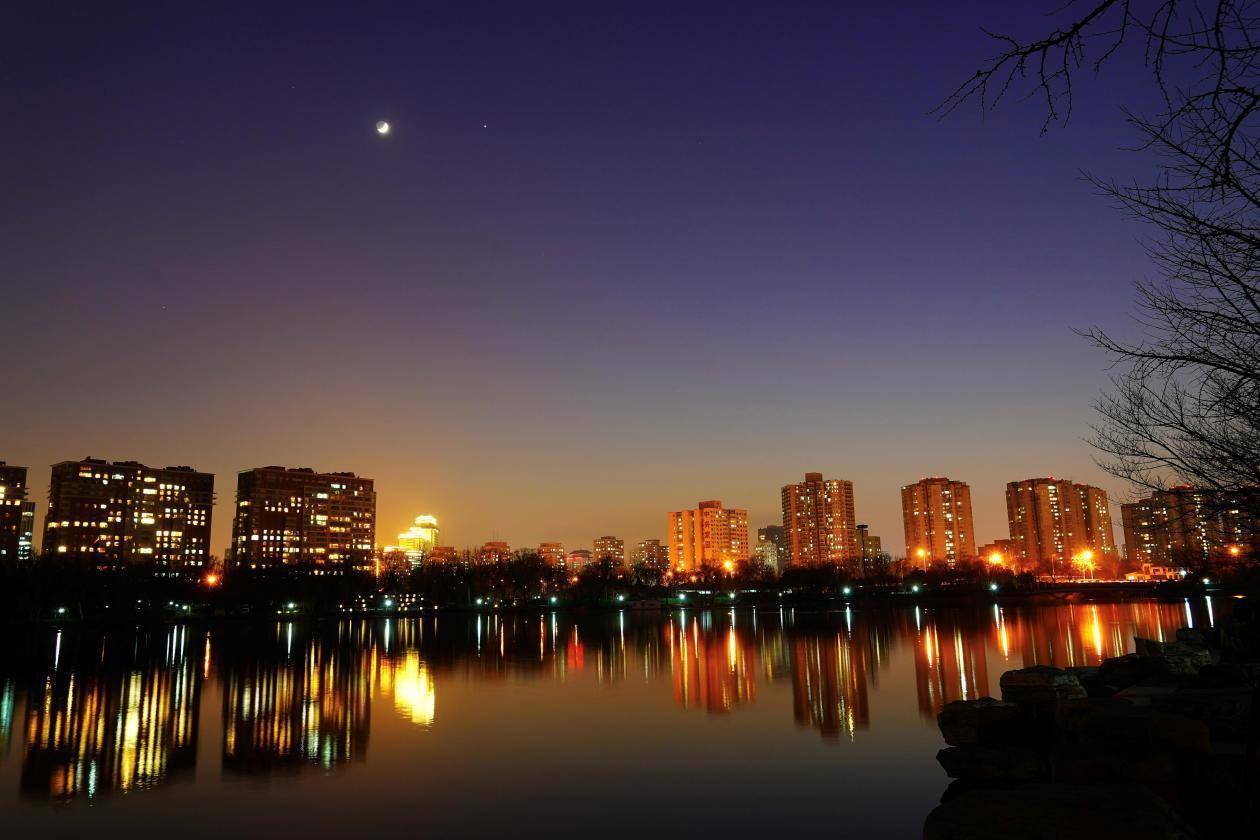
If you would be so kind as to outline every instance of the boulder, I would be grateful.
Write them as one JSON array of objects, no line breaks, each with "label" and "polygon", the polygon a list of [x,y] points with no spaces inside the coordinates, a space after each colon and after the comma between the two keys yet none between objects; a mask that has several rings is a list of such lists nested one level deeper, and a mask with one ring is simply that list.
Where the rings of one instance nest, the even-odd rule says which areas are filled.
[{"label": "boulder", "polygon": [[1084,720],[1100,711],[1111,711],[1122,712],[1131,709],[1133,704],[1127,699],[1118,696],[1107,698],[1071,698],[1060,702],[1056,710],[1055,723],[1058,729],[1076,737],[1081,733]]},{"label": "boulder", "polygon": [[1098,680],[1101,684],[1117,690],[1153,680],[1167,680],[1167,672],[1161,657],[1143,655],[1135,653],[1104,660],[1099,667]]},{"label": "boulder", "polygon": [[1150,697],[1150,706],[1155,710],[1193,718],[1206,724],[1214,741],[1245,742],[1250,731],[1254,690],[1249,687],[1187,687]]},{"label": "boulder", "polygon": [[1003,744],[1019,738],[1021,715],[1018,705],[986,697],[975,700],[948,702],[938,716],[938,725],[946,743],[952,746],[968,746],[980,744]]},{"label": "boulder", "polygon": [[1036,666],[1004,672],[999,682],[1003,700],[1033,709],[1039,709],[1048,706],[1052,709],[1059,700],[1085,697],[1086,693],[1076,676],[1061,669],[1048,666]]},{"label": "boulder", "polygon": [[937,752],[937,760],[950,778],[991,783],[1004,783],[1033,781],[1047,777],[1049,768],[1046,758],[1040,753],[1034,750],[1018,747],[965,746],[961,747],[948,747]]},{"label": "boulder", "polygon": [[1213,653],[1207,648],[1205,639],[1200,635],[1189,637],[1195,641],[1187,642],[1178,641],[1168,642],[1135,637],[1135,651],[1138,656],[1149,657],[1158,660],[1167,675],[1180,678],[1196,676],[1201,668],[1214,662]]},{"label": "boulder", "polygon": [[1209,746],[1209,729],[1205,723],[1186,716],[1160,711],[1147,707],[1135,706],[1129,709],[1113,708],[1094,708],[1075,722],[1081,742],[1110,744],[1137,749],[1155,751],[1170,750],[1191,753],[1206,753]]},{"label": "boulder", "polygon": [[1135,706],[1152,707],[1156,698],[1174,694],[1178,689],[1178,684],[1171,682],[1148,682],[1131,686],[1116,693],[1114,697],[1125,701]]},{"label": "boulder", "polygon": [[1125,837],[1141,837],[1145,840],[1193,840],[1198,836],[1167,805],[1147,791],[1135,785],[1077,785],[1034,783],[1011,789],[976,790],[956,797],[940,805],[928,815],[922,836],[927,840],[1115,840]]},{"label": "boulder", "polygon": [[1208,636],[1200,630],[1192,628],[1181,628],[1176,631],[1175,637],[1177,642],[1189,646],[1204,649],[1208,647],[1209,641]]}]

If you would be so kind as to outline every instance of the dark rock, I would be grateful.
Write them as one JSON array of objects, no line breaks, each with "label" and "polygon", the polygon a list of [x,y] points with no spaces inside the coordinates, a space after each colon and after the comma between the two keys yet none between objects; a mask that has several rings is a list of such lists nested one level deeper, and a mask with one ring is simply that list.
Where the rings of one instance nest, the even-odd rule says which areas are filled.
[{"label": "dark rock", "polygon": [[937,753],[937,760],[950,778],[989,782],[1007,782],[1030,781],[1047,778],[1049,767],[1044,755],[1034,750],[1017,747],[964,746],[944,748]]},{"label": "dark rock", "polygon": [[1123,778],[1125,765],[1131,760],[1131,754],[1126,748],[1103,744],[1082,744],[1072,741],[1062,741],[1054,744],[1050,756],[1052,779],[1056,782],[1074,784],[1101,783],[1113,783]]},{"label": "dark rock", "polygon": [[1166,672],[1160,657],[1144,656],[1135,653],[1104,660],[1099,667],[1098,682],[1116,689],[1123,689],[1151,679],[1166,677]]},{"label": "dark rock", "polygon": [[1056,710],[1055,722],[1058,729],[1077,737],[1082,731],[1083,723],[1087,718],[1100,711],[1121,712],[1131,709],[1133,705],[1129,700],[1119,697],[1109,698],[1072,698],[1060,702]]},{"label": "dark rock", "polygon": [[1176,631],[1176,641],[1179,643],[1203,649],[1208,648],[1208,639],[1206,634],[1199,630],[1191,628],[1181,628]]},{"label": "dark rock", "polygon": [[1004,672],[1000,680],[1003,700],[1031,708],[1052,707],[1060,700],[1085,697],[1086,693],[1076,676],[1061,669],[1047,666],[1035,666]]},{"label": "dark rock", "polygon": [[1115,840],[1126,837],[1141,837],[1145,840],[1192,840],[1198,836],[1165,803],[1136,785],[1091,786],[1037,783],[1008,790],[978,790],[963,794],[940,805],[929,814],[922,833],[925,840],[1009,840]]},{"label": "dark rock", "polygon": [[1128,709],[1110,708],[1096,708],[1083,715],[1077,723],[1079,736],[1083,742],[1114,744],[1149,750],[1173,750],[1194,753],[1207,752],[1209,744],[1209,728],[1204,722],[1185,716],[1137,706]]},{"label": "dark rock", "polygon": [[1193,718],[1206,724],[1214,741],[1244,742],[1250,730],[1254,690],[1249,687],[1228,687],[1220,688],[1186,687],[1173,692],[1150,697],[1150,706],[1157,710]]},{"label": "dark rock", "polygon": [[1196,686],[1207,688],[1222,688],[1247,687],[1252,685],[1252,676],[1249,668],[1237,663],[1209,664],[1200,669]]},{"label": "dark rock", "polygon": [[1175,693],[1178,689],[1178,685],[1174,682],[1154,682],[1149,681],[1126,688],[1116,693],[1114,697],[1130,703],[1135,706],[1152,707],[1155,699],[1161,697]]},{"label": "dark rock", "polygon": [[1198,642],[1189,643],[1180,641],[1167,643],[1135,636],[1135,652],[1140,656],[1158,659],[1167,675],[1177,677],[1195,677],[1201,668],[1214,662],[1213,652],[1208,650],[1200,633]]},{"label": "dark rock", "polygon": [[947,704],[938,716],[938,725],[946,743],[953,746],[967,746],[979,744],[997,744],[1008,743],[1019,736],[1021,713],[1017,705],[985,697],[968,701],[955,701]]}]

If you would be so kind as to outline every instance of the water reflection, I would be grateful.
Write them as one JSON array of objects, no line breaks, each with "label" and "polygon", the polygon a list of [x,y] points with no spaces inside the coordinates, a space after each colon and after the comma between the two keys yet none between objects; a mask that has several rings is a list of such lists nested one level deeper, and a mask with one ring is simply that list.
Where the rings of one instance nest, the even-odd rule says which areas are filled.
[{"label": "water reflection", "polygon": [[22,791],[34,797],[60,799],[150,788],[194,768],[201,675],[195,666],[197,641],[186,626],[157,631],[105,637],[93,640],[64,638],[57,632],[44,670],[30,676],[23,737],[25,750],[21,776]]},{"label": "water reflection", "polygon": [[[373,724],[396,734],[399,727],[420,731],[471,726],[457,714],[478,703],[492,704],[492,685],[537,685],[550,691],[537,714],[563,707],[569,683],[595,686],[610,718],[660,706],[724,717],[737,726],[751,707],[770,709],[780,726],[812,728],[825,741],[859,741],[876,729],[925,728],[946,702],[994,694],[1001,671],[1025,665],[1087,666],[1131,650],[1133,635],[1167,639],[1180,625],[1211,625],[1227,605],[1204,599],[1173,603],[1075,604],[1043,608],[848,610],[824,613],[683,610],[661,613],[452,615],[407,619],[157,628],[146,630],[33,632],[0,660],[0,756],[20,754],[20,789],[27,798],[64,800],[146,789],[187,776],[200,761],[223,768],[216,778],[338,768],[369,761]],[[197,755],[199,715],[218,721],[201,744],[213,754]],[[465,707],[438,705],[453,690]]]}]

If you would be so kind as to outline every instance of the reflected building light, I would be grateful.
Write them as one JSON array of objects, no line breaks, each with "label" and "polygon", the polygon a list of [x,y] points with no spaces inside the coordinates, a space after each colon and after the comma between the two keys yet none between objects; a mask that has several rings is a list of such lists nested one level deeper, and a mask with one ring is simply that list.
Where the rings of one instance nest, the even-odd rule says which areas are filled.
[{"label": "reflected building light", "polygon": [[432,724],[435,717],[436,695],[434,682],[428,667],[421,659],[418,651],[413,650],[408,652],[392,675],[394,704],[397,711],[413,723],[427,726]]}]

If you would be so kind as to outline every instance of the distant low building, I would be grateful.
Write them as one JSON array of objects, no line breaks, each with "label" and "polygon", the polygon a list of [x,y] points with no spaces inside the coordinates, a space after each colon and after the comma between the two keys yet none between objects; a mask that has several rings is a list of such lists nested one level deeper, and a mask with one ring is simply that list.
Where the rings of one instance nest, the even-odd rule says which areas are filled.
[{"label": "distant low building", "polygon": [[512,550],[509,544],[503,541],[490,541],[483,544],[478,553],[478,560],[480,563],[489,564],[504,562],[512,558]]},{"label": "distant low building", "polygon": [[563,544],[559,542],[544,542],[539,545],[538,552],[541,558],[550,566],[555,568],[559,568],[563,567],[565,559],[565,550]]},{"label": "distant low building", "polygon": [[861,575],[876,574],[884,571],[889,559],[882,549],[882,540],[880,536],[870,534],[868,524],[857,524],[857,539],[860,562],[860,571]]},{"label": "distant low building", "polygon": [[771,525],[757,529],[757,541],[754,551],[755,555],[760,563],[778,573],[782,573],[790,555],[785,527],[778,525]]},{"label": "distant low building", "polygon": [[592,560],[592,555],[590,551],[583,549],[578,549],[567,553],[565,560],[565,570],[571,572],[576,572],[580,571],[591,564]]},{"label": "distant low building", "polygon": [[998,539],[978,547],[977,552],[978,558],[988,566],[1013,568],[1013,564],[1017,562],[1019,556],[1018,547],[1015,542],[1009,539]]},{"label": "distant low building", "polygon": [[430,562],[437,563],[451,563],[459,561],[459,553],[454,546],[438,545],[433,548],[429,558]]},{"label": "distant low building", "polygon": [[617,566],[625,566],[625,554],[624,541],[613,536],[601,536],[594,541],[592,556],[596,561],[610,560]]},{"label": "distant low building", "polygon": [[642,565],[658,571],[666,571],[669,566],[668,546],[663,543],[658,539],[646,539],[640,541],[632,553],[632,562],[636,565]]}]

